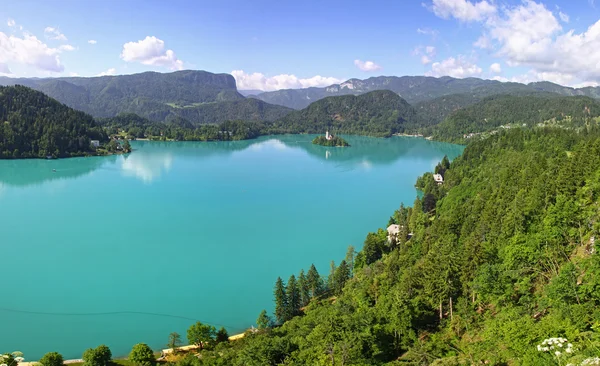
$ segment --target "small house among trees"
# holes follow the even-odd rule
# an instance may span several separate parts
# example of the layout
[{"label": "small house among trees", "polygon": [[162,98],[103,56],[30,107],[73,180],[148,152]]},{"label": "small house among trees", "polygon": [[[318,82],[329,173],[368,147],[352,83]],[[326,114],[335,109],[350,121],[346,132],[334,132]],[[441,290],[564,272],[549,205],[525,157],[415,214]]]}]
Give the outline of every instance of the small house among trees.
[{"label": "small house among trees", "polygon": [[443,176],[440,174],[434,174],[433,177],[435,182],[439,185],[443,184],[444,180]]}]

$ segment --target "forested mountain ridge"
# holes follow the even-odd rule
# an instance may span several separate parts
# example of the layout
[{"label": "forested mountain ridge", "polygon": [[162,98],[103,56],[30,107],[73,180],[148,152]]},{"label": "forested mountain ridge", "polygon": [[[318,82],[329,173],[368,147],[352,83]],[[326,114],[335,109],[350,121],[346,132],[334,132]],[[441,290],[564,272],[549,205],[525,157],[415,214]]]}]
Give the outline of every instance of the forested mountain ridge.
[{"label": "forested mountain ridge", "polygon": [[11,87],[0,87],[0,158],[34,158],[78,156],[92,152],[90,141],[95,140],[104,141],[108,139],[106,134],[101,127],[97,126],[94,120],[91,116],[68,107],[42,93],[23,86],[15,86]]},{"label": "forested mountain ridge", "polygon": [[405,76],[400,77],[392,76],[380,76],[368,78],[364,80],[352,79],[342,83],[320,88],[316,87],[301,89],[286,89],[256,94],[252,96],[269,103],[281,105],[296,109],[301,109],[318,100],[329,96],[344,95],[357,95],[376,90],[392,90],[411,104],[419,103],[449,95],[456,94],[471,95],[474,99],[470,104],[474,103],[487,96],[499,94],[523,94],[541,92],[550,92],[568,96],[582,95],[596,98],[600,96],[600,88],[589,87],[577,89],[558,85],[548,82],[544,82],[525,84],[473,78],[456,79],[451,77]]},{"label": "forested mountain ridge", "polygon": [[334,133],[357,134],[384,137],[390,136],[395,133],[403,132],[407,124],[415,124],[417,120],[416,111],[406,101],[393,92],[386,90],[380,90],[356,96],[352,95],[329,97],[313,103],[303,110],[293,112],[267,126],[274,133],[284,132],[289,133],[322,133],[327,130]]},{"label": "forested mountain ridge", "polygon": [[464,142],[465,136],[476,135],[481,133],[494,131],[500,128],[505,128],[526,126],[531,128],[540,125],[551,125],[566,128],[579,128],[592,124],[598,124],[600,115],[600,101],[592,98],[580,96],[567,97],[554,94],[540,94],[525,96],[499,95],[486,98],[471,106],[457,110],[447,116],[443,122],[425,130],[425,134],[431,134],[437,139],[459,142]]},{"label": "forested mountain ridge", "polygon": [[0,85],[8,85],[21,84],[40,91],[75,109],[83,111],[97,117],[112,117],[122,113],[135,113],[156,121],[167,121],[179,117],[185,118],[196,125],[208,123],[218,123],[231,119],[258,120],[273,120],[284,116],[288,111],[286,107],[272,105],[253,99],[247,99],[237,92],[235,80],[230,74],[215,74],[203,71],[184,70],[171,73],[146,72],[138,74],[86,78],[78,77],[35,79],[15,79],[0,77]]},{"label": "forested mountain ridge", "polygon": [[181,365],[436,365],[591,365],[599,354],[600,257],[594,246],[600,227],[600,207],[597,202],[600,194],[600,133],[595,127],[582,134],[558,129],[510,130],[468,145],[463,155],[451,163],[445,159],[435,169],[445,177],[443,185],[435,185],[430,172],[418,180],[424,196],[415,200],[413,207],[400,206],[387,224],[399,224],[399,236],[388,242],[386,230],[368,234],[362,249],[356,256],[351,249],[337,267],[333,264],[329,276],[320,276],[313,267],[284,282],[279,278],[275,283],[276,319],[285,323],[275,328],[264,312],[257,320],[260,330],[236,342],[219,344],[214,350],[204,349],[199,357],[187,358]]}]

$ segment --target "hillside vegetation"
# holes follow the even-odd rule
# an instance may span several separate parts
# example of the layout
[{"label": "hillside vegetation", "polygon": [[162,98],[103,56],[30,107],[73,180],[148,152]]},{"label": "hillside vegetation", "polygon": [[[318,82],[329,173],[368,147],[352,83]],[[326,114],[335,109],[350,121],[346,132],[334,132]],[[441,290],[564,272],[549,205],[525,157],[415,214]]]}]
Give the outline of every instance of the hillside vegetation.
[{"label": "hillside vegetation", "polygon": [[34,158],[78,156],[93,152],[90,146],[90,140],[107,141],[107,135],[95,122],[92,117],[82,112],[74,110],[39,92],[23,86],[16,86],[12,87],[0,87],[0,158]]},{"label": "hillside vegetation", "polygon": [[[600,336],[596,328],[599,317],[600,258],[595,249],[595,239],[600,231],[598,196],[600,192],[600,135],[596,129],[583,134],[556,129],[540,129],[532,131],[513,130],[470,144],[462,155],[450,164],[446,159],[435,170],[446,178],[443,185],[435,185],[430,173],[418,180],[424,196],[415,200],[413,207],[400,207],[388,222],[400,225],[398,237],[389,243],[384,230],[368,234],[362,249],[355,257],[351,249],[337,267],[333,265],[329,276],[319,276],[313,267],[284,282],[278,278],[274,291],[276,302],[275,321],[285,323],[275,328],[263,312],[257,321],[261,330],[231,344],[222,343],[213,350],[205,348],[198,357],[184,361],[197,365],[465,365],[480,364],[503,365],[579,365],[599,354]],[[303,312],[299,308],[308,302]]]},{"label": "hillside vegetation", "polygon": [[39,79],[12,79],[0,76],[0,85],[8,85],[21,84],[43,92],[48,95],[71,107],[85,112],[97,117],[112,117],[122,113],[135,113],[155,121],[164,122],[177,117],[186,118],[195,125],[221,122],[232,119],[257,120],[273,120],[284,116],[288,111],[286,107],[272,105],[253,99],[246,99],[237,92],[234,78],[228,74],[215,74],[203,71],[184,70],[166,74],[153,72],[147,72],[138,74],[84,78],[79,77]]},{"label": "hillside vegetation", "polygon": [[539,124],[550,125],[556,125],[567,128],[577,128],[591,124],[598,124],[596,117],[600,116],[600,101],[586,97],[563,97],[555,95],[543,95],[520,96],[500,95],[487,98],[476,104],[466,108],[460,109],[452,113],[441,123],[432,128],[429,132],[439,139],[454,141],[461,141],[465,134],[487,132],[495,130],[502,126],[508,126],[512,127],[521,126],[533,127]]},{"label": "hillside vegetation", "polygon": [[366,135],[384,137],[390,136],[395,133],[404,131],[406,124],[416,120],[416,114],[413,108],[404,100],[392,91],[382,90],[356,96],[351,95],[325,98],[314,103],[302,110],[293,112],[271,124],[272,132],[303,133],[322,133],[327,130],[334,133],[340,133]]}]

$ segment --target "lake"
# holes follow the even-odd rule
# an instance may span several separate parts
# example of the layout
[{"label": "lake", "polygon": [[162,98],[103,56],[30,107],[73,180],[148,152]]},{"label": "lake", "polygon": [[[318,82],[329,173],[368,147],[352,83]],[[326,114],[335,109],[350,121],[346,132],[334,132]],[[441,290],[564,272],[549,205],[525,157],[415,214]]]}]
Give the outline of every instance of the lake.
[{"label": "lake", "polygon": [[185,341],[186,329],[197,320],[226,328],[232,335],[252,326],[261,310],[273,311],[273,286],[278,275],[285,279],[314,263],[322,275],[328,274],[330,261],[343,259],[348,244],[360,249],[368,232],[384,227],[399,204],[412,205],[417,193],[414,184],[417,176],[432,170],[445,154],[454,159],[464,147],[409,137],[377,138],[343,136],[353,147],[329,148],[310,144],[311,135],[283,135],[236,142],[134,142],[131,155],[53,160],[0,161],[0,219],[2,255],[0,286],[3,290],[0,305],[0,352],[23,351],[27,360],[37,360],[48,351],[58,351],[68,358],[80,358],[84,349],[106,343],[115,357],[127,355],[134,344],[144,342],[156,349],[164,349],[170,332],[178,331]]}]

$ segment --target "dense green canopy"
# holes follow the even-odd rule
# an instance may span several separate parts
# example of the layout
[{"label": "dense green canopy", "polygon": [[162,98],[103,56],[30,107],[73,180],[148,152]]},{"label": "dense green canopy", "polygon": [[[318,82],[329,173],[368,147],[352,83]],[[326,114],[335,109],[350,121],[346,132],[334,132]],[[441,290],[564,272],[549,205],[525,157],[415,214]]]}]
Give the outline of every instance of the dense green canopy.
[{"label": "dense green canopy", "polygon": [[63,157],[83,155],[92,151],[90,144],[91,140],[107,141],[107,135],[101,128],[97,126],[92,117],[82,112],[76,111],[37,91],[21,86],[0,87],[0,158],[45,158],[46,156]]}]

